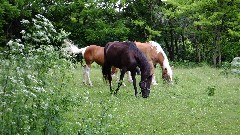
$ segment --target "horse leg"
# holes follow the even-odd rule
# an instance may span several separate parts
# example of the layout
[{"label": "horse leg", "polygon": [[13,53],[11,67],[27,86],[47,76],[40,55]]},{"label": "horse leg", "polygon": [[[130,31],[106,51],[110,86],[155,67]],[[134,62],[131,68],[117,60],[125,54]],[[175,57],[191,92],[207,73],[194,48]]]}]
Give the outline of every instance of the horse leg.
[{"label": "horse leg", "polygon": [[[111,76],[115,76],[116,78],[116,82],[119,83],[118,74],[118,70],[116,70],[116,72]],[[125,86],[127,85],[125,84],[123,80],[122,85]],[[120,69],[120,71],[121,71],[121,70]],[[123,79],[124,81],[124,78]]]},{"label": "horse leg", "polygon": [[135,92],[135,95],[137,98],[138,94],[136,84],[136,80],[135,75],[136,77],[136,71],[131,71],[131,74],[134,88]]},{"label": "horse leg", "polygon": [[109,72],[107,74],[109,82],[110,90],[111,95],[113,93],[112,86],[112,79],[111,72],[111,68],[109,68]]},{"label": "horse leg", "polygon": [[158,85],[156,81],[155,71],[153,71],[152,80],[152,85]]},{"label": "horse leg", "polygon": [[[88,78],[88,83],[89,81],[90,86],[92,86],[92,83],[90,79],[90,69],[88,65],[86,65],[85,69],[85,73]],[[86,79],[86,78],[85,77],[85,79]]]},{"label": "horse leg", "polygon": [[131,72],[129,71],[127,71],[127,76],[128,82],[133,82],[131,75]]},{"label": "horse leg", "polygon": [[118,83],[118,86],[114,93],[114,94],[118,94],[117,93],[119,89],[122,84],[124,76],[125,72],[126,74],[126,69],[124,68],[121,70],[120,79]]},{"label": "horse leg", "polygon": [[112,77],[113,79],[113,77],[116,78],[116,82],[118,82],[118,69],[114,67],[112,67],[111,75]]},{"label": "horse leg", "polygon": [[87,85],[86,82],[86,72],[87,68],[86,70],[87,65],[84,65],[83,74],[83,82],[86,86]]},{"label": "horse leg", "polygon": [[151,84],[154,85],[158,85],[156,81],[155,71],[156,67],[156,64],[154,65],[151,60],[149,63],[150,64],[150,68],[152,76],[152,79]]}]

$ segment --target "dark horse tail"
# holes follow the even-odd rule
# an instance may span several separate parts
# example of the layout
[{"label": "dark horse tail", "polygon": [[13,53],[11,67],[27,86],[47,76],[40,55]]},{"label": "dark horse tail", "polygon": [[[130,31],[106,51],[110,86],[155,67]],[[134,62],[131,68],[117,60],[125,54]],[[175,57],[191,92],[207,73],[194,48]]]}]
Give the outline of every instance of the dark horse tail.
[{"label": "dark horse tail", "polygon": [[108,80],[108,77],[109,73],[108,75],[109,69],[111,73],[111,68],[110,70],[107,62],[106,49],[109,45],[111,43],[107,43],[104,48],[104,63],[102,67],[102,72],[104,80]]}]

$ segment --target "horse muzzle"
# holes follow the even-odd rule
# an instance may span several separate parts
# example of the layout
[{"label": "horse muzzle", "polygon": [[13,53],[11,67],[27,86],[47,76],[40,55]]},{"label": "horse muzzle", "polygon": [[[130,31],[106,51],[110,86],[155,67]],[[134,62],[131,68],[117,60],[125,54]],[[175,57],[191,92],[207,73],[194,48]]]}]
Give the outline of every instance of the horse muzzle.
[{"label": "horse muzzle", "polygon": [[141,90],[142,96],[144,98],[148,98],[150,93],[150,89],[146,88],[145,88]]}]

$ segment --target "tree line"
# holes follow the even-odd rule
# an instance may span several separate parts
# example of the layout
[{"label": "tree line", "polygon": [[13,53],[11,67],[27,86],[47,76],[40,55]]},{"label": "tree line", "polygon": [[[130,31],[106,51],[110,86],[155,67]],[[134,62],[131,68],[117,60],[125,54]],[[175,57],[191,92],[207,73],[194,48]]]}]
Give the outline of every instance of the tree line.
[{"label": "tree line", "polygon": [[0,7],[0,43],[1,47],[6,47],[6,43],[11,39],[16,38],[21,38],[21,31],[25,29],[21,22],[24,19],[32,19],[35,15],[40,14],[48,18],[57,29],[64,29],[65,31],[70,32],[69,39],[73,40],[80,48],[91,44],[95,44],[103,46],[110,41],[124,41],[128,40],[145,42],[151,40],[157,41],[161,44],[171,61],[182,61],[207,62],[217,66],[221,65],[223,60],[230,62],[233,58],[240,55],[240,14],[239,10],[240,4],[240,0],[150,0],[1,0]]}]

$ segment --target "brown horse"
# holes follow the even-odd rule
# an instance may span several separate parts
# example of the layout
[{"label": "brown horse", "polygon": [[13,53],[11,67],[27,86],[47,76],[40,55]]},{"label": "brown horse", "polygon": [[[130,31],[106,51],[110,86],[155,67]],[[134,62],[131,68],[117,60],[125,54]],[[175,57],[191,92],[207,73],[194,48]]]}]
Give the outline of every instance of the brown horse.
[{"label": "brown horse", "polygon": [[[67,40],[65,40],[64,43],[66,46],[66,47],[62,49],[66,51],[70,54],[79,55],[80,53],[83,57],[86,63],[86,65],[84,65],[83,76],[83,82],[86,86],[87,84],[87,79],[90,86],[92,86],[92,83],[90,77],[90,72],[91,64],[94,62],[96,62],[98,65],[103,66],[104,62],[104,47],[99,46],[95,45],[86,46],[86,47],[80,49],[71,42]],[[112,68],[112,74],[115,74],[118,70],[117,68],[113,67]]]},{"label": "brown horse", "polygon": [[[150,42],[143,43],[139,42],[135,42],[138,48],[139,49],[144,53],[148,60],[151,66],[151,69],[153,73],[154,73],[154,72],[156,65],[156,64],[160,64],[160,65],[162,69],[162,78],[166,81],[172,83],[172,70],[169,64],[168,59],[165,53],[161,47],[158,43],[153,41],[148,41]],[[153,76],[152,84],[157,85],[155,77],[155,74]]]},{"label": "brown horse", "polygon": [[86,86],[86,78],[88,78],[88,83],[89,81],[90,86],[92,86],[92,83],[90,79],[90,72],[91,64],[94,62],[98,63],[97,64],[102,66],[104,63],[104,47],[99,46],[95,45],[91,45],[87,47],[86,48],[84,53],[82,53],[85,60],[86,64],[84,67],[83,76],[83,81]]},{"label": "brown horse", "polygon": [[149,96],[150,90],[150,85],[152,80],[152,76],[150,70],[150,66],[145,56],[136,46],[134,42],[111,42],[107,43],[104,49],[104,64],[102,68],[102,71],[104,78],[109,80],[110,90],[111,94],[113,92],[111,84],[112,79],[111,72],[111,67],[113,66],[121,69],[120,81],[117,88],[114,92],[116,95],[122,83],[124,76],[125,72],[130,71],[132,76],[133,84],[135,92],[135,97],[138,94],[136,84],[136,77],[135,79],[136,74],[136,70],[137,66],[140,68],[141,72],[141,80],[139,84],[143,98],[147,98]]}]

